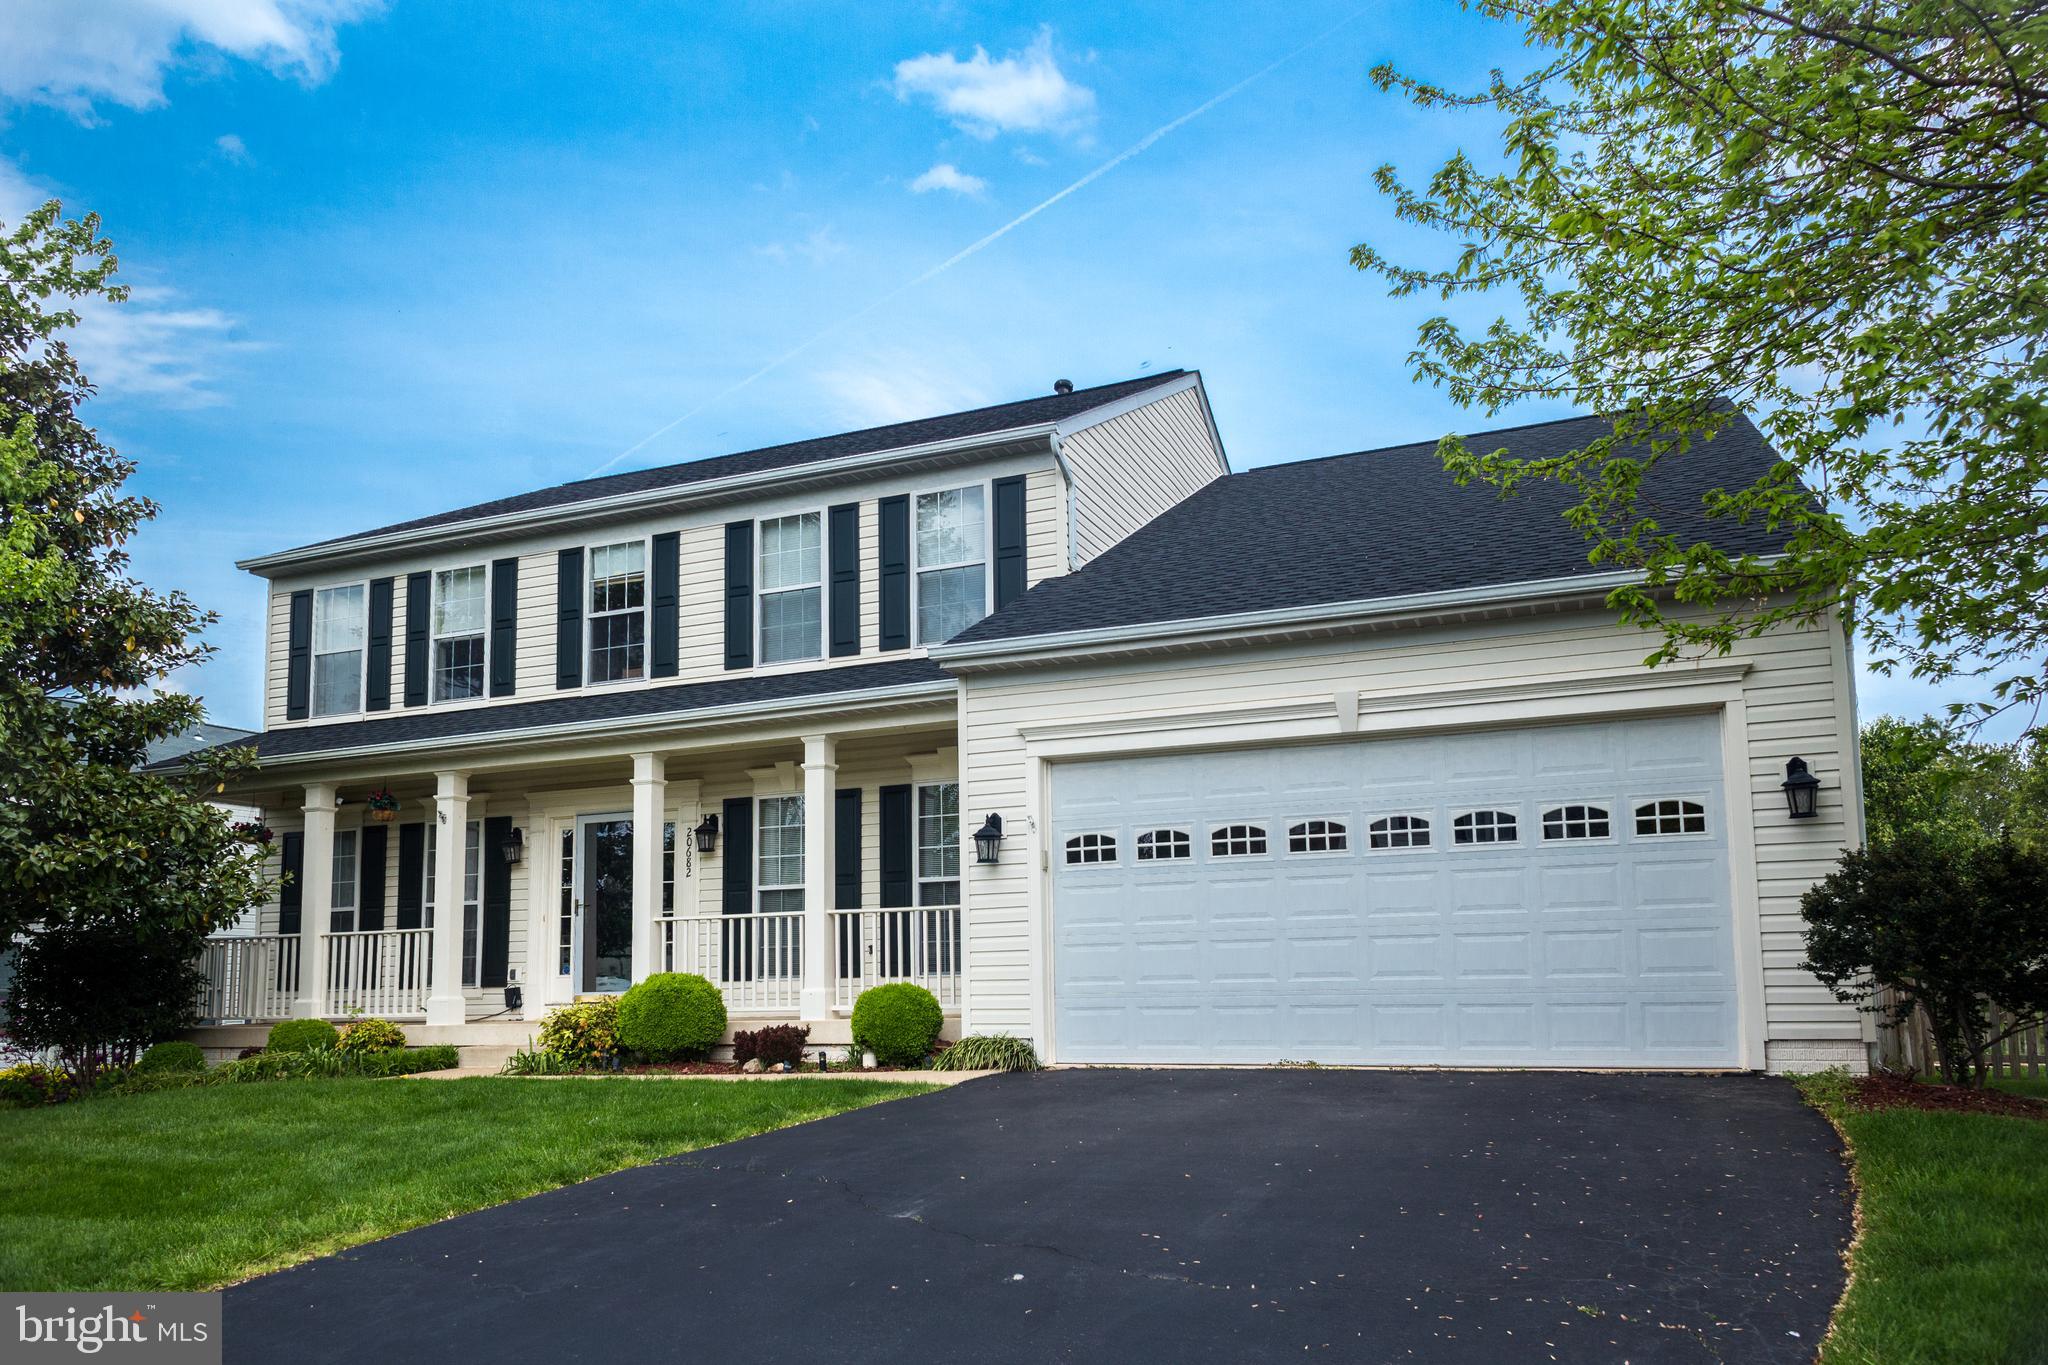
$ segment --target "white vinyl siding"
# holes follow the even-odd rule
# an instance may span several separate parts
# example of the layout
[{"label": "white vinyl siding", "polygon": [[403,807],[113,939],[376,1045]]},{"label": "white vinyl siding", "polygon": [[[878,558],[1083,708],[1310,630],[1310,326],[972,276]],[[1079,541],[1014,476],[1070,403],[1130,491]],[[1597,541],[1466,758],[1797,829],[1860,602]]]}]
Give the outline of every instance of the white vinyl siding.
[{"label": "white vinyl siding", "polygon": [[1071,562],[1077,569],[1225,472],[1198,390],[1188,388],[1066,436],[1060,448],[1072,476],[1072,527]]}]

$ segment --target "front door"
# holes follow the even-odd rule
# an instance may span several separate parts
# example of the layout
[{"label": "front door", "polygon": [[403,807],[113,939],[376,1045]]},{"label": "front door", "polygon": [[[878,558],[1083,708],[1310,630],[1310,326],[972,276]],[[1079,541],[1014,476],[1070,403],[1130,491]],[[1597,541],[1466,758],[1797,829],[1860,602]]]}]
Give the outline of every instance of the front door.
[{"label": "front door", "polygon": [[580,864],[576,883],[580,897],[576,979],[578,993],[615,993],[624,991],[633,983],[632,942],[632,821],[624,816],[585,816],[578,820],[577,848]]}]

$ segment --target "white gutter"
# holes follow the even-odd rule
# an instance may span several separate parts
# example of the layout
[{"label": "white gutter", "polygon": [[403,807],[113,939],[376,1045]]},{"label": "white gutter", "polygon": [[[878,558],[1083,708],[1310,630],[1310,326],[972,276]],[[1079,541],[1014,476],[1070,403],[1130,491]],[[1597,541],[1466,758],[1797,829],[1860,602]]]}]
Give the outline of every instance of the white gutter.
[{"label": "white gutter", "polygon": [[1132,647],[1165,648],[1230,641],[1256,635],[1305,630],[1335,630],[1376,625],[1453,610],[1516,605],[1564,596],[1604,595],[1613,589],[1641,582],[1640,573],[1612,572],[1276,609],[927,647],[928,656],[949,669],[985,667],[1049,658],[1114,652]]},{"label": "white gutter", "polygon": [[322,543],[236,561],[236,568],[269,577],[272,571],[406,549],[503,530],[534,530],[655,505],[682,505],[719,498],[793,480],[858,473],[890,464],[961,454],[983,448],[1051,439],[1058,424],[1041,423],[987,433],[719,478],[576,501],[552,507],[504,513]]},{"label": "white gutter", "polygon": [[611,720],[581,721],[452,735],[388,743],[368,742],[259,759],[259,770],[366,755],[381,755],[538,741],[582,738],[602,740],[703,722],[771,718],[782,713],[812,710],[821,702],[829,702],[836,708],[953,695],[959,684],[951,678],[853,691],[838,691],[725,706],[656,713],[626,721]]}]

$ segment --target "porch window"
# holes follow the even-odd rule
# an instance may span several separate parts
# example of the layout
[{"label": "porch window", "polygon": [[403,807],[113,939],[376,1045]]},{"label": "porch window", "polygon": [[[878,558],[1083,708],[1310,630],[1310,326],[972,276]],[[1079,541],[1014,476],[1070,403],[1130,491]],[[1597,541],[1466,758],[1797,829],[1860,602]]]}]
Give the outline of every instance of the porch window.
[{"label": "porch window", "polygon": [[[481,821],[466,821],[463,890],[463,932],[462,981],[465,986],[475,986],[479,979],[477,967],[480,950],[480,911]],[[435,921],[435,900],[438,828],[431,823],[427,825],[423,877],[423,926],[433,928]]]},{"label": "porch window", "polygon": [[984,487],[976,486],[919,495],[916,500],[916,572],[918,644],[944,643],[982,618],[987,612],[987,524]]},{"label": "porch window", "polygon": [[917,903],[921,906],[952,906],[960,903],[960,856],[959,787],[957,783],[922,784],[917,791]]},{"label": "porch window", "polygon": [[362,704],[366,627],[366,590],[364,584],[318,589],[314,595],[311,712],[315,717],[358,712]]},{"label": "porch window", "polygon": [[660,915],[671,918],[675,913],[676,867],[676,847],[677,827],[675,821],[665,821],[663,827],[662,882],[660,904]]},{"label": "porch window", "polygon": [[575,881],[574,826],[562,830],[560,858],[558,921],[558,974],[565,977],[571,975],[573,955]]},{"label": "porch window", "polygon": [[484,695],[486,644],[486,569],[481,565],[435,572],[433,580],[432,620],[433,650],[433,700],[440,701],[476,698]]},{"label": "porch window", "polygon": [[758,908],[762,913],[799,912],[804,908],[804,802],[802,796],[762,797],[759,804]]},{"label": "porch window", "polygon": [[329,931],[333,933],[351,933],[356,926],[357,890],[357,830],[340,830],[333,835],[332,870]]},{"label": "porch window", "polygon": [[590,553],[589,678],[593,684],[642,678],[645,674],[646,618],[645,543],[633,541],[593,548]]},{"label": "porch window", "polygon": [[821,655],[822,543],[820,513],[810,512],[761,521],[760,526],[760,660],[765,664],[817,658]]}]

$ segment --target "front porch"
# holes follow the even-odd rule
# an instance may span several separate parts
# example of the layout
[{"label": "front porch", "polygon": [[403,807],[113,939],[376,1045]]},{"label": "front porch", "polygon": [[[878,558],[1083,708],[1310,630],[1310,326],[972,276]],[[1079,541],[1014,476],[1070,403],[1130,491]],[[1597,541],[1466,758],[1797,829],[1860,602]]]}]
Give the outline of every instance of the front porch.
[{"label": "front porch", "polygon": [[814,1046],[844,1046],[855,999],[872,985],[907,980],[932,991],[956,1030],[965,995],[961,818],[952,708],[926,702],[875,716],[837,715],[835,728],[680,735],[624,753],[445,754],[431,771],[355,768],[312,775],[298,789],[255,793],[274,832],[282,889],[251,932],[214,937],[205,950],[201,1042],[220,1048],[281,1018],[381,1016],[454,1042],[523,1043],[551,1009],[592,994],[615,994],[656,971],[696,972],[720,987],[734,1029],[781,1021],[808,1024]]}]

